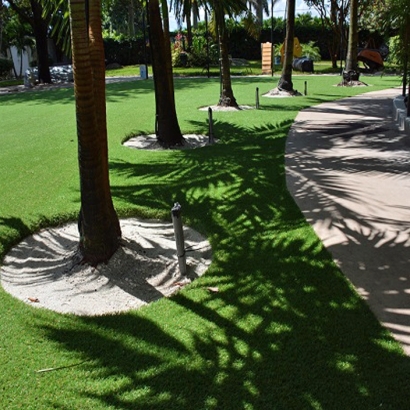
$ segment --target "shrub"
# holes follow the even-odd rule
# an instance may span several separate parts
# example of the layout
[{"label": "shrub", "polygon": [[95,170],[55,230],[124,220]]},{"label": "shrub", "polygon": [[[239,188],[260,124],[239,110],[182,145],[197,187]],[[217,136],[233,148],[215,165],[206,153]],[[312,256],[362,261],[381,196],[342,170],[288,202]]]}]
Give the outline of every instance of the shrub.
[{"label": "shrub", "polygon": [[[106,62],[107,64],[116,63],[123,65],[132,65],[144,63],[150,63],[150,56],[149,45],[145,51],[144,38],[129,38],[127,39],[119,37],[117,38],[104,38],[104,45]],[[148,61],[144,61],[146,57]]]},{"label": "shrub", "polygon": [[173,67],[186,67],[188,63],[188,55],[186,51],[185,50],[185,36],[179,32],[178,32],[176,36],[174,38],[173,44],[171,45],[172,49],[171,48],[172,58],[172,63]]},{"label": "shrub", "polygon": [[307,42],[309,43],[301,44],[303,55],[303,56],[309,58],[314,61],[320,61],[321,59],[320,50],[318,46],[315,46],[315,43],[312,41]]},{"label": "shrub", "polygon": [[[319,61],[321,60],[321,56],[319,47],[314,45],[316,44],[312,41],[309,42],[304,44],[300,44],[300,45],[302,49],[302,56],[305,57],[309,58],[314,61]],[[280,51],[283,44],[284,43],[280,44],[275,44],[274,47],[274,56],[277,57],[281,57],[281,53]]]},{"label": "shrub", "polygon": [[207,44],[206,36],[197,34],[193,36],[191,53],[190,53],[188,61],[190,66],[201,67],[206,67],[208,60],[211,65],[214,65],[218,63],[219,52],[218,49],[218,45],[214,43],[210,37]]}]

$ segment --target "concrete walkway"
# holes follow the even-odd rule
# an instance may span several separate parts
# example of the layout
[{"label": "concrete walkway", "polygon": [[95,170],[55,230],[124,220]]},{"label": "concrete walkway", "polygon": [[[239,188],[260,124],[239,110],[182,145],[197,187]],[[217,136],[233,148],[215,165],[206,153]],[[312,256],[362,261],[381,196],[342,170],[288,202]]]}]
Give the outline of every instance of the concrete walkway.
[{"label": "concrete walkway", "polygon": [[398,128],[392,101],[400,94],[399,88],[369,93],[309,108],[300,112],[288,136],[286,152],[287,185],[298,206],[348,278],[379,319],[402,344],[406,354],[410,355],[410,135]]}]

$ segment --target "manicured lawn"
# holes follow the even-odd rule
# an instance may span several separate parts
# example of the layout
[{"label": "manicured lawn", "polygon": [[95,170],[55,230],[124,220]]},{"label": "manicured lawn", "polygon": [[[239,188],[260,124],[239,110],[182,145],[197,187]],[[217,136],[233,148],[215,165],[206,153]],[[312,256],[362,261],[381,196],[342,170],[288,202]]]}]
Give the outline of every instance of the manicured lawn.
[{"label": "manicured lawn", "polygon": [[[249,66],[244,67],[236,66],[231,66],[231,74],[237,76],[246,76],[261,75],[261,60],[248,60]],[[173,70],[175,76],[185,77],[188,76],[207,76],[207,69],[198,67],[175,67]],[[107,76],[111,77],[114,76],[140,76],[140,65],[133,65],[131,66],[127,66],[117,69],[107,70]],[[314,63],[314,68],[316,73],[339,73],[341,69],[333,69],[330,61],[324,61],[326,60]],[[210,66],[209,73],[211,77],[217,77],[220,75],[218,66]],[[279,75],[282,69],[281,65],[275,65],[274,70],[275,74]],[[148,69],[149,75],[152,75],[152,66],[148,65]],[[303,75],[304,73],[294,72],[295,76]]]},{"label": "manicured lawn", "polygon": [[[407,409],[410,402],[409,378],[410,360],[357,295],[305,220],[286,189],[284,162],[285,139],[299,109],[337,98],[400,85],[398,77],[371,77],[364,80],[372,86],[365,88],[335,88],[339,76],[294,76],[295,87],[301,91],[308,81],[308,95],[300,98],[261,99],[261,109],[233,113],[214,112],[214,129],[219,144],[197,150],[150,152],[125,148],[120,144],[129,134],[152,133],[154,128],[154,102],[152,80],[112,84],[107,87],[107,105],[112,193],[120,215],[168,218],[174,201],[182,203],[184,221],[207,236],[213,247],[213,262],[207,274],[173,297],[156,302],[140,310],[113,316],[86,318],[60,314],[33,308],[0,291],[0,408],[9,409],[268,409]],[[79,208],[79,200],[74,102],[72,89],[0,96],[0,230],[0,257],[16,242],[39,227],[74,219]],[[197,107],[214,104],[218,101],[219,83],[217,78],[201,79],[184,78],[175,80],[177,110],[183,133],[207,133],[207,113]],[[262,95],[277,84],[276,78],[239,77],[234,79],[234,91],[240,105],[255,105],[256,86]],[[207,293],[204,286],[219,286],[219,293]],[[75,365],[41,374],[36,370]]]}]

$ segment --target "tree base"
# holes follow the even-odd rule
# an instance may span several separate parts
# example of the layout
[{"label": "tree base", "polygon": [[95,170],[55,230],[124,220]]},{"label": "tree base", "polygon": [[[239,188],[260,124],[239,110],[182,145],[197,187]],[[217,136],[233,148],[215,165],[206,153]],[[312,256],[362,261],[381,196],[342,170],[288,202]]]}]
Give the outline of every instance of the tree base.
[{"label": "tree base", "polygon": [[360,77],[360,72],[357,70],[351,70],[345,71],[345,69],[342,73],[343,81],[348,82],[358,82]]},{"label": "tree base", "polygon": [[337,86],[348,87],[368,86],[369,85],[361,81],[346,81],[344,80],[337,84]]},{"label": "tree base", "polygon": [[293,90],[293,89],[289,91],[280,89],[281,88],[277,87],[268,92],[265,96],[272,97],[291,97],[302,96],[302,94],[296,90]]},{"label": "tree base", "polygon": [[169,142],[164,140],[159,137],[157,137],[157,142],[159,146],[165,149],[169,149],[181,147],[185,146],[186,141],[181,134],[181,138],[177,141],[173,142]]},{"label": "tree base", "polygon": [[217,105],[221,107],[232,107],[237,108],[239,107],[237,103],[235,98],[231,98],[224,95],[222,95]]}]

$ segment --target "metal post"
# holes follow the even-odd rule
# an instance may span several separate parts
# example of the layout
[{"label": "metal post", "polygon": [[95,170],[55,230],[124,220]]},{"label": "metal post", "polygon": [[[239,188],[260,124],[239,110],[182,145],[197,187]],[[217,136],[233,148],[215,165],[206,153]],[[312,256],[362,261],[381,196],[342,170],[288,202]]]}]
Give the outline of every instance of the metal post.
[{"label": "metal post", "polygon": [[213,144],[214,142],[213,126],[212,109],[211,107],[208,108],[208,112],[209,130],[209,144]]},{"label": "metal post", "polygon": [[307,81],[305,81],[304,84],[304,94],[306,97],[307,93]]},{"label": "metal post", "polygon": [[156,112],[155,119],[155,134],[157,138],[159,136],[158,125],[158,115]]},{"label": "metal post", "polygon": [[256,87],[256,109],[259,109],[259,87]]},{"label": "metal post", "polygon": [[178,261],[179,266],[181,275],[186,275],[187,270],[186,265],[186,260],[183,229],[182,223],[181,212],[181,205],[177,202],[171,210],[174,232],[175,236],[177,253]]},{"label": "metal post", "polygon": [[146,76],[145,79],[148,79],[148,68],[147,49],[147,45],[146,26],[146,13],[147,15],[146,8],[143,10],[142,17],[143,21],[142,22],[143,26],[143,30],[144,48],[143,46],[144,54],[144,60],[146,72]]}]

